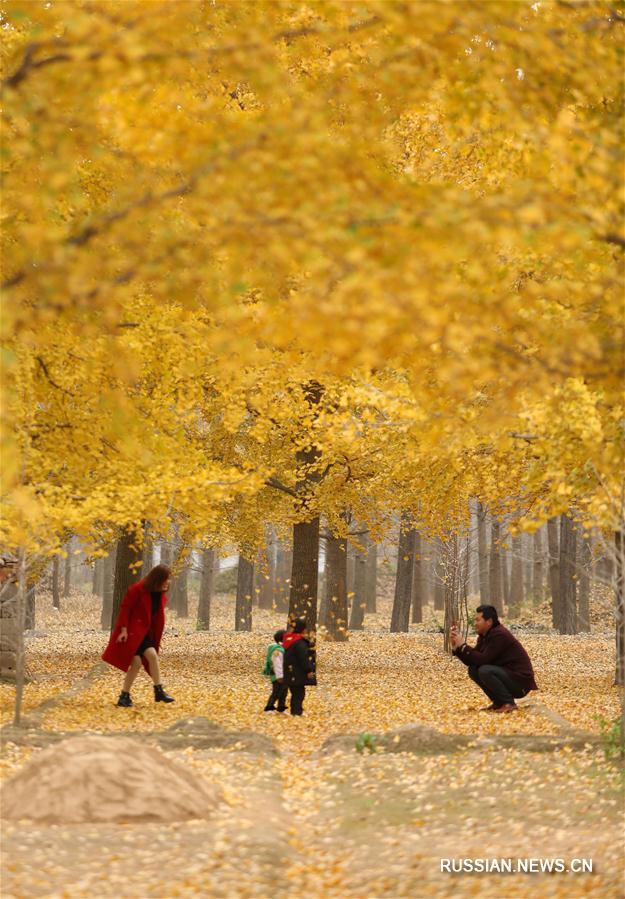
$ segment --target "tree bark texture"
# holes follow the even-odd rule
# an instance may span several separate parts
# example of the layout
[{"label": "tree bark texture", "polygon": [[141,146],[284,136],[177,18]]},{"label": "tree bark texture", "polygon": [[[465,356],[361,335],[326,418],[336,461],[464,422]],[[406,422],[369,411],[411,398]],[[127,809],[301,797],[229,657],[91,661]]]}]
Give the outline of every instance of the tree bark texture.
[{"label": "tree bark texture", "polygon": [[175,610],[178,617],[188,617],[188,577],[189,569],[186,564],[175,576],[174,580],[175,588]]},{"label": "tree bark texture", "polygon": [[268,532],[266,547],[261,556],[261,560],[257,570],[258,588],[258,604],[260,609],[270,610],[274,608],[275,602],[274,596],[276,587],[276,568],[277,546],[274,536]]},{"label": "tree bark texture", "polygon": [[478,533],[478,556],[480,603],[489,605],[490,601],[489,555],[488,551],[487,530],[487,514],[485,506],[481,503],[478,503],[477,515]]},{"label": "tree bark texture", "polygon": [[276,558],[276,569],[275,590],[274,597],[275,607],[278,612],[287,613],[289,608],[290,582],[293,560],[292,550],[288,549],[280,543],[278,543]]},{"label": "tree bark texture", "polygon": [[347,626],[348,616],[347,577],[347,538],[328,534],[326,541],[325,617],[322,621],[326,628],[328,639],[335,642],[345,642],[348,638]]},{"label": "tree bark texture", "polygon": [[349,630],[362,630],[364,626],[364,619],[366,608],[366,554],[360,552],[355,549],[354,556],[354,594],[352,598],[352,603],[349,624]]},{"label": "tree bark texture", "polygon": [[25,614],[25,630],[32,630],[35,628],[36,620],[36,586],[34,583],[27,587]]},{"label": "tree bark texture", "polygon": [[141,552],[134,547],[135,535],[132,531],[126,531],[118,541],[115,559],[115,570],[112,600],[112,613],[108,625],[111,630],[117,618],[122,601],[130,585],[137,581],[140,568],[135,563],[141,562]]},{"label": "tree bark texture", "polygon": [[241,555],[239,555],[235,609],[235,631],[249,632],[252,628],[252,603],[254,579],[254,567],[253,563]]},{"label": "tree bark texture", "polygon": [[419,532],[415,530],[414,541],[413,566],[411,594],[411,617],[413,623],[421,623],[423,619],[423,609],[425,590],[425,584],[423,574],[423,542]]},{"label": "tree bark texture", "polygon": [[434,542],[432,571],[433,579],[434,607],[435,611],[443,611],[445,607],[445,589],[447,574],[444,544],[440,538],[435,538]]},{"label": "tree bark texture", "polygon": [[202,558],[202,568],[200,584],[197,617],[197,630],[204,631],[210,631],[211,606],[214,588],[215,560],[215,552],[213,548],[203,549]]},{"label": "tree bark texture", "polygon": [[542,529],[540,527],[533,535],[532,551],[533,555],[531,597],[534,604],[542,602],[544,595],[544,557]]},{"label": "tree bark texture", "polygon": [[489,569],[489,586],[490,604],[496,607],[500,611],[502,610],[503,596],[503,582],[500,541],[501,537],[501,526],[499,520],[493,519],[491,523],[491,539]]},{"label": "tree bark texture", "polygon": [[55,556],[52,564],[52,604],[55,609],[60,609],[60,560],[58,556]]},{"label": "tree bark texture", "polygon": [[142,556],[142,560],[141,577],[144,578],[154,566],[153,562],[154,550],[154,546],[149,524],[147,522],[144,526],[144,540]]},{"label": "tree bark texture", "polygon": [[[615,556],[613,569],[614,575],[616,626],[616,655],[615,684],[621,687],[625,686],[625,531],[620,530],[615,532],[614,544]],[[621,730],[622,746],[625,739],[625,693],[622,697],[623,709],[623,716],[621,720]]]},{"label": "tree bark texture", "polygon": [[500,553],[501,559],[503,590],[504,603],[507,608],[510,604],[511,576],[511,553],[507,547],[503,546]]},{"label": "tree bark texture", "polygon": [[591,631],[590,624],[590,610],[589,606],[591,577],[592,569],[592,555],[590,535],[584,535],[582,527],[578,533],[578,541],[579,557],[578,568],[579,572],[578,623],[579,631],[587,633]]},{"label": "tree bark texture", "polygon": [[368,543],[367,568],[366,577],[367,581],[366,586],[366,612],[369,614],[375,614],[377,610],[377,544],[369,538]]},{"label": "tree bark texture", "polygon": [[109,553],[103,560],[103,585],[102,600],[101,625],[103,630],[110,630],[112,625],[111,621],[113,604],[113,594],[115,567],[115,563],[116,545],[110,549]]},{"label": "tree bark texture", "polygon": [[64,561],[63,597],[66,598],[70,596],[72,565],[72,540],[69,540],[66,546],[67,555]]},{"label": "tree bark texture", "polygon": [[523,548],[523,542],[520,534],[512,537],[512,565],[510,577],[510,589],[508,613],[510,618],[516,618],[519,616],[524,597],[523,564],[522,556]]},{"label": "tree bark texture", "polygon": [[561,613],[560,594],[559,553],[559,519],[556,517],[549,519],[547,526],[548,542],[548,561],[549,583],[551,595],[552,619],[552,625],[554,629],[560,630]]},{"label": "tree bark texture", "polygon": [[291,576],[288,619],[291,623],[300,618],[306,619],[308,632],[315,633],[317,625],[317,597],[318,575],[319,539],[320,520],[318,515],[309,521],[299,522],[293,526],[293,556]]},{"label": "tree bark texture", "polygon": [[104,560],[101,558],[97,558],[94,563],[93,570],[92,593],[102,598],[103,592]]},{"label": "tree bark texture", "polygon": [[570,517],[563,514],[560,518],[560,537],[559,588],[561,615],[559,631],[563,634],[577,634],[577,599],[576,594],[577,590],[576,567],[576,529]]},{"label": "tree bark texture", "polygon": [[172,567],[174,554],[173,546],[170,542],[166,541],[162,541],[160,545],[160,563],[170,568]]},{"label": "tree bark texture", "polygon": [[401,518],[398,547],[397,565],[394,600],[392,610],[390,632],[409,632],[411,599],[415,534],[415,530],[411,528],[409,516],[404,513]]}]

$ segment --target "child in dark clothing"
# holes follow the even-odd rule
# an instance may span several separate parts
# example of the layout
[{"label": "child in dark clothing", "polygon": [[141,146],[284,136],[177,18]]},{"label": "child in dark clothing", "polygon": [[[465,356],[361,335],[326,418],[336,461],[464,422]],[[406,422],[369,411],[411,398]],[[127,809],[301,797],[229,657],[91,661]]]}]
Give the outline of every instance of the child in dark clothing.
[{"label": "child in dark clothing", "polygon": [[286,631],[280,630],[274,634],[273,643],[268,646],[263,675],[269,677],[272,682],[272,691],[264,710],[266,712],[275,711],[277,702],[277,712],[285,712],[288,688],[284,681],[284,650],[282,643]]},{"label": "child in dark clothing", "polygon": [[290,711],[291,715],[299,716],[303,715],[303,706],[306,686],[316,686],[315,661],[315,654],[310,645],[306,620],[297,618],[293,626],[293,631],[285,634],[283,641],[285,653],[284,665],[285,681],[291,693]]}]

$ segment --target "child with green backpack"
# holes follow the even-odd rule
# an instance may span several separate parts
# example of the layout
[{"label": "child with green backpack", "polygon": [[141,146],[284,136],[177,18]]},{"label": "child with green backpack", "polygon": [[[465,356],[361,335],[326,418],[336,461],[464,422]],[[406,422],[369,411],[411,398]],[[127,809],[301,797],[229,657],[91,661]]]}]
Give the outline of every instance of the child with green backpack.
[{"label": "child with green backpack", "polygon": [[270,678],[272,683],[272,691],[264,710],[266,712],[275,711],[277,702],[277,712],[285,712],[288,688],[284,681],[284,650],[282,643],[286,630],[279,630],[274,634],[273,641],[269,646],[267,650],[265,665],[263,669],[263,675]]}]

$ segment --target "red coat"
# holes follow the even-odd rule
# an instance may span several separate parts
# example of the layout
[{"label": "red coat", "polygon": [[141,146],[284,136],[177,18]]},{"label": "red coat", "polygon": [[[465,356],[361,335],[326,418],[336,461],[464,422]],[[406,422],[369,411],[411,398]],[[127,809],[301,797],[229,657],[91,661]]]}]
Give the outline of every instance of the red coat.
[{"label": "red coat", "polygon": [[[168,598],[163,592],[161,606],[152,618],[152,600],[150,592],[144,587],[144,581],[142,580],[129,587],[123,600],[108,644],[102,656],[103,660],[123,671],[127,671],[137,650],[149,631],[152,623],[151,634],[157,652],[158,652],[164,627],[164,609]],[[116,642],[123,626],[127,628],[128,635],[126,642]],[[143,666],[149,674],[149,667],[144,657],[142,657]]]}]

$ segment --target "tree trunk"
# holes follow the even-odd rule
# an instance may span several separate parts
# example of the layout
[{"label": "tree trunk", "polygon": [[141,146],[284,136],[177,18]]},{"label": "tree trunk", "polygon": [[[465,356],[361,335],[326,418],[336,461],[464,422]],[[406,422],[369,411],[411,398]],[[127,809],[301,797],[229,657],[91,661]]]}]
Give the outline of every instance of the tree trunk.
[{"label": "tree trunk", "polygon": [[102,597],[103,593],[104,560],[101,558],[97,558],[94,562],[93,570],[92,593],[97,596]]},{"label": "tree trunk", "polygon": [[532,535],[528,534],[521,534],[521,546],[520,551],[522,559],[523,581],[523,598],[525,599],[531,595],[533,576],[533,561],[532,557],[533,541]]},{"label": "tree trunk", "polygon": [[510,604],[511,576],[510,566],[511,558],[510,559],[511,554],[507,547],[501,547],[500,557],[501,557],[503,591],[504,603],[507,609]]},{"label": "tree trunk", "polygon": [[25,620],[25,630],[34,630],[36,622],[36,586],[34,583],[28,587],[26,595]]},{"label": "tree trunk", "polygon": [[516,618],[519,616],[524,597],[523,588],[523,573],[522,546],[522,538],[520,534],[512,538],[512,561],[509,605],[508,614],[510,618]]},{"label": "tree trunk", "polygon": [[337,642],[345,642],[348,638],[347,627],[348,611],[347,588],[347,539],[328,534],[326,541],[326,615],[322,622],[326,626],[328,639]]},{"label": "tree trunk", "polygon": [[153,559],[153,554],[154,546],[149,524],[146,522],[144,526],[144,540],[142,556],[141,578],[145,577],[154,566]]},{"label": "tree trunk", "polygon": [[501,529],[500,522],[494,518],[491,523],[491,541],[489,567],[489,586],[490,604],[495,606],[498,610],[502,610],[503,594],[503,583],[500,539]]},{"label": "tree trunk", "polygon": [[537,604],[543,601],[544,595],[543,544],[542,529],[538,529],[533,535],[533,554],[532,583],[531,594],[533,603]]},{"label": "tree trunk", "polygon": [[214,576],[215,554],[214,549],[204,549],[202,556],[202,568],[199,595],[197,618],[197,630],[202,631],[210,631],[210,622],[211,606],[214,584]]},{"label": "tree trunk", "polygon": [[276,560],[276,573],[274,598],[275,608],[278,612],[287,613],[289,608],[290,581],[293,562],[293,555],[291,550],[287,549],[279,542],[277,547]]},{"label": "tree trunk", "polygon": [[445,555],[443,542],[440,538],[436,538],[432,550],[432,556],[433,556],[431,568],[432,572],[434,600],[434,607],[435,611],[443,611],[445,607],[445,588],[447,576]]},{"label": "tree trunk", "polygon": [[274,598],[276,586],[276,563],[277,547],[274,535],[268,532],[267,537],[266,549],[263,554],[262,563],[259,565],[257,574],[259,583],[258,604],[260,609],[271,610],[274,606]]},{"label": "tree trunk", "polygon": [[58,556],[55,556],[53,560],[52,571],[52,602],[53,608],[60,610],[60,560]]},{"label": "tree trunk", "polygon": [[347,589],[348,601],[352,601],[355,594],[356,559],[356,552],[353,546],[348,541],[347,548]]},{"label": "tree trunk", "polygon": [[364,618],[366,607],[366,555],[357,551],[354,552],[355,562],[354,595],[352,599],[352,604],[349,625],[349,630],[363,630]]},{"label": "tree trunk", "polygon": [[565,634],[577,634],[576,582],[576,538],[574,524],[568,516],[563,514],[560,520],[560,566],[559,571],[560,579],[559,590],[561,610],[560,633]]},{"label": "tree trunk", "polygon": [[478,503],[477,517],[478,529],[478,555],[480,604],[490,604],[490,598],[489,559],[488,549],[486,523],[487,512],[485,507],[482,503]]},{"label": "tree trunk", "polygon": [[67,555],[64,561],[63,597],[68,598],[70,594],[71,582],[72,551],[72,540],[69,540],[66,546]]},{"label": "tree trunk", "polygon": [[235,631],[249,632],[252,628],[252,605],[254,574],[254,564],[239,554],[235,611]]},{"label": "tree trunk", "polygon": [[312,520],[295,524],[293,528],[293,558],[291,576],[288,619],[291,624],[298,618],[306,619],[307,629],[312,634],[316,631],[317,623],[317,599],[319,544],[319,533],[320,523],[319,516],[315,516]]},{"label": "tree trunk", "polygon": [[554,629],[559,630],[561,622],[560,580],[559,563],[559,519],[556,517],[549,519],[547,525],[548,540],[549,576],[549,581],[551,596],[552,618],[552,625]]},{"label": "tree trunk", "polygon": [[423,551],[422,545],[423,541],[419,532],[415,530],[411,595],[412,623],[421,623],[423,619],[424,588],[423,567],[423,563],[422,559]]},{"label": "tree trunk", "polygon": [[115,559],[115,572],[112,601],[112,612],[110,622],[110,629],[112,630],[118,615],[121,603],[128,589],[137,579],[137,573],[140,569],[140,565],[135,564],[141,562],[142,554],[134,547],[136,536],[133,531],[126,531],[118,541]]},{"label": "tree trunk", "polygon": [[578,534],[579,560],[579,592],[578,623],[580,632],[590,632],[590,611],[589,607],[590,585],[592,567],[592,556],[590,535],[584,535],[581,525]]},{"label": "tree trunk", "polygon": [[466,603],[468,591],[468,545],[463,545],[456,533],[443,544],[443,551],[445,563],[445,603],[444,626],[444,651],[451,653],[453,648],[451,644],[451,631],[452,625],[462,630],[462,609],[466,607]]},{"label": "tree trunk", "polygon": [[479,567],[479,557],[478,544],[479,540],[478,527],[478,504],[477,500],[470,499],[469,504],[470,519],[468,548],[469,552],[468,564],[469,578],[469,593],[474,596],[480,595]]},{"label": "tree trunk", "polygon": [[102,597],[101,626],[103,630],[110,630],[112,626],[113,592],[115,565],[115,548],[111,548],[108,555],[103,560],[103,584]]},{"label": "tree trunk", "polygon": [[171,543],[167,541],[162,541],[160,545],[160,563],[170,568],[172,567],[174,554],[173,547]]},{"label": "tree trunk", "polygon": [[175,577],[176,595],[176,603],[175,608],[177,617],[187,618],[189,614],[188,607],[188,577],[189,569],[187,565],[179,571]]},{"label": "tree trunk", "polygon": [[21,722],[21,714],[24,684],[25,680],[25,647],[24,636],[26,603],[27,577],[26,573],[27,567],[25,550],[20,548],[18,558],[18,580],[16,596],[15,622],[16,626],[15,681],[16,685],[15,710],[13,724],[18,727]]},{"label": "tree trunk", "polygon": [[399,535],[395,592],[391,618],[390,632],[409,632],[414,550],[416,531],[409,527],[410,517],[404,512],[401,518]]},{"label": "tree trunk", "polygon": [[[625,686],[625,531],[615,531],[615,556],[613,569],[614,575],[614,585],[616,597],[616,657],[615,684],[621,687]],[[625,694],[622,694],[623,714],[621,721],[621,747],[624,748],[625,738]]]},{"label": "tree trunk", "polygon": [[367,614],[375,614],[377,610],[377,544],[369,538],[368,543],[367,568],[366,577],[366,610]]}]

